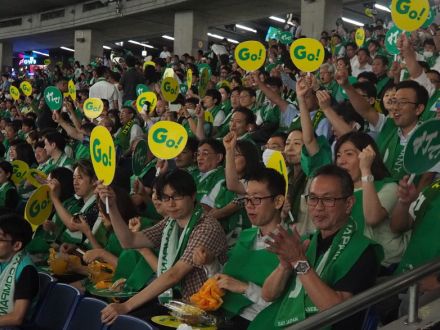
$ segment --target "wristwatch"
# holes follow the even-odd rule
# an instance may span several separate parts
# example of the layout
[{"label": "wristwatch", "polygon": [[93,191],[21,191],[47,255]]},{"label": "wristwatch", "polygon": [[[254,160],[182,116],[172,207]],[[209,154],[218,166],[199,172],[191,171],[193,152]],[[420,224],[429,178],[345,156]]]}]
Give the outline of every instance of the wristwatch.
[{"label": "wristwatch", "polygon": [[296,262],[293,267],[294,270],[297,275],[303,275],[307,274],[311,267],[310,266],[307,260],[300,260]]},{"label": "wristwatch", "polygon": [[362,176],[361,179],[362,182],[374,182],[374,176],[370,174],[371,175]]}]

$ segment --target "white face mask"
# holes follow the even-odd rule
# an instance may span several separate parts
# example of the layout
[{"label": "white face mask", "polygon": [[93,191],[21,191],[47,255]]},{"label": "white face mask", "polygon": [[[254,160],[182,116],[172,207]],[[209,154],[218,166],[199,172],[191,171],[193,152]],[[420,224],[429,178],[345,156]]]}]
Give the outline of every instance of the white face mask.
[{"label": "white face mask", "polygon": [[67,112],[67,110],[66,106],[63,106],[62,108],[62,112]]},{"label": "white face mask", "polygon": [[188,112],[190,116],[195,116],[196,110],[194,109],[187,109]]},{"label": "white face mask", "polygon": [[433,56],[434,54],[433,52],[429,51],[425,51],[424,50],[423,55],[425,58],[429,58]]}]

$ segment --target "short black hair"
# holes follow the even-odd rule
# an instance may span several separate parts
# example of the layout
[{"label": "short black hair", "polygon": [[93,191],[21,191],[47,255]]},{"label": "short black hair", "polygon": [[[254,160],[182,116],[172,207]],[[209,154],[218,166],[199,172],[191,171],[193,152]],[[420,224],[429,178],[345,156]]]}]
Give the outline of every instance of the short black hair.
[{"label": "short black hair", "polygon": [[363,92],[367,94],[368,97],[372,97],[376,98],[377,94],[377,92],[376,88],[373,83],[369,82],[360,82],[353,84],[353,86],[355,89],[359,89]]},{"label": "short black hair", "polygon": [[376,55],[374,59],[378,59],[382,61],[382,63],[384,66],[388,66],[389,65],[389,61],[387,57],[382,55]]},{"label": "short black hair", "polygon": [[207,144],[213,149],[215,153],[224,155],[223,156],[223,160],[226,152],[223,143],[216,139],[212,138],[207,138],[202,140],[201,140],[198,145],[198,147],[200,147],[205,144]]},{"label": "short black hair", "polygon": [[240,93],[242,92],[246,92],[252,97],[256,97],[256,93],[255,89],[254,89],[250,87],[243,87],[240,92]]},{"label": "short black hair", "polygon": [[32,239],[32,228],[30,224],[26,220],[20,216],[16,214],[12,213],[0,216],[0,228],[4,234],[10,236],[14,244],[16,242],[21,242],[22,244],[21,250],[25,248],[25,247]]},{"label": "short black hair", "polygon": [[342,193],[343,196],[346,197],[352,196],[354,192],[354,184],[352,179],[349,173],[344,169],[333,164],[329,164],[319,168],[313,173],[312,177],[312,181],[319,176],[329,176],[338,178],[340,181]]},{"label": "short black hair", "polygon": [[281,195],[285,196],[286,186],[286,182],[283,176],[277,171],[271,168],[262,167],[250,176],[248,180],[251,181],[255,181],[266,184],[270,195],[275,196]]},{"label": "short black hair", "polygon": [[64,136],[60,133],[56,131],[52,131],[45,134],[44,137],[50,143],[55,143],[56,147],[61,151],[64,152],[65,147],[66,145],[66,141]]},{"label": "short black hair", "polygon": [[255,124],[256,120],[256,117],[252,110],[249,109],[245,107],[239,107],[233,112],[236,113],[242,113],[245,117],[246,124]]},{"label": "short black hair", "polygon": [[365,71],[360,73],[359,73],[357,77],[358,80],[362,78],[366,79],[367,80],[373,84],[376,84],[377,82],[377,77],[373,72],[369,71]]},{"label": "short black hair", "polygon": [[429,99],[429,94],[426,88],[417,82],[413,80],[405,80],[396,85],[396,91],[400,90],[401,89],[411,89],[415,91],[416,93],[416,103],[419,105],[423,105],[426,107],[427,104]]},{"label": "short black hair", "polygon": [[186,170],[178,169],[174,169],[163,174],[158,177],[155,184],[156,186],[158,198],[162,199],[164,187],[168,185],[179,195],[182,196],[191,196],[195,195],[197,190],[195,182],[191,174],[189,174]]},{"label": "short black hair", "polygon": [[199,141],[194,137],[188,137],[188,139],[185,148],[193,153],[197,152],[198,147],[199,143]]},{"label": "short black hair", "polygon": [[222,100],[222,97],[219,91],[215,89],[208,89],[205,94],[205,96],[209,96],[216,100],[215,103],[215,105],[217,105],[221,104]]},{"label": "short black hair", "polygon": [[359,54],[359,52],[364,51],[368,57],[369,55],[370,57],[370,53],[368,49],[366,48],[360,48],[357,50],[357,54]]}]

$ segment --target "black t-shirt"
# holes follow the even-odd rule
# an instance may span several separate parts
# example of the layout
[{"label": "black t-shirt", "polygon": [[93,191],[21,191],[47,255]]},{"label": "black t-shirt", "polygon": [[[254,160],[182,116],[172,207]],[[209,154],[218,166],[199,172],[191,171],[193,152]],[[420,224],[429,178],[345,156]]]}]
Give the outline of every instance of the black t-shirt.
[{"label": "black t-shirt", "polygon": [[[380,268],[380,264],[376,255],[374,247],[370,245],[363,253],[347,274],[333,285],[332,284],[332,289],[343,292],[349,292],[355,295],[373,286]],[[365,316],[365,312],[360,312],[332,326],[332,330],[361,329]],[[323,240],[320,234],[318,238],[317,257],[325,253],[330,246],[336,234]]]},{"label": "black t-shirt", "polygon": [[39,288],[39,279],[37,269],[33,266],[29,265],[24,267],[19,277],[15,286],[14,299],[15,300],[23,299],[27,300],[31,300],[37,296]]}]

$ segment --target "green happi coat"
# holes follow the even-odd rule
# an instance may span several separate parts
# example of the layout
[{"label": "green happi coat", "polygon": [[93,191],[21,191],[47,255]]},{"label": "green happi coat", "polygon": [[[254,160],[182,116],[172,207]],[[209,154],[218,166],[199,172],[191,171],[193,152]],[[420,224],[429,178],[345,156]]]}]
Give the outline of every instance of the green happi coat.
[{"label": "green happi coat", "polygon": [[[351,269],[369,246],[372,245],[376,248],[376,253],[378,260],[382,260],[382,251],[380,247],[365,237],[357,228],[355,222],[351,219],[335,236],[329,249],[321,256],[316,255],[317,252],[319,231],[317,231],[309,237],[310,243],[306,253],[307,259],[310,265],[324,282],[331,287],[344,277]],[[318,308],[314,304],[303,287],[299,278],[293,275],[289,286],[284,295],[257,315],[248,329],[252,330],[259,329],[275,329],[282,328],[301,321],[319,312]]]}]

